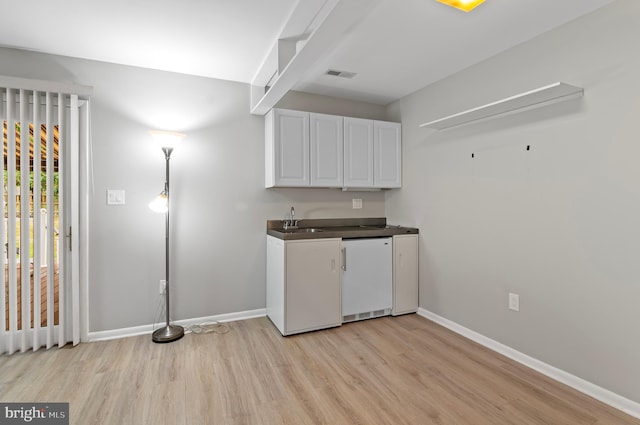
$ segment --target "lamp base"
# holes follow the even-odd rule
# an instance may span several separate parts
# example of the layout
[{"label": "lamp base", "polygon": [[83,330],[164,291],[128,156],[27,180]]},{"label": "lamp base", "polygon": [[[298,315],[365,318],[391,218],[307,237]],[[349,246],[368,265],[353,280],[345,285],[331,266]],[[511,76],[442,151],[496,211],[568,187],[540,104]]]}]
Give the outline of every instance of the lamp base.
[{"label": "lamp base", "polygon": [[182,326],[174,325],[168,325],[153,332],[152,337],[153,342],[158,343],[166,343],[176,341],[184,336],[184,329]]}]

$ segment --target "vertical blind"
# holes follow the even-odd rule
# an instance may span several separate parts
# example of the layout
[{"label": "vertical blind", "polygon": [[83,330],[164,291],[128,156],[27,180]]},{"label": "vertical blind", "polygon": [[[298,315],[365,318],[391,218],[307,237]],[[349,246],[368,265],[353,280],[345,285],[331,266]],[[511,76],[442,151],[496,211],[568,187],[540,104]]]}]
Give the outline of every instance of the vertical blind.
[{"label": "vertical blind", "polygon": [[3,200],[0,210],[0,232],[3,236],[4,252],[0,260],[4,272],[0,274],[0,354],[10,354],[43,347],[64,346],[68,341],[78,342],[78,289],[68,284],[69,256],[71,230],[67,218],[70,212],[68,157],[72,151],[73,140],[77,141],[78,125],[77,113],[78,95],[32,90],[22,88],[0,87],[1,98],[0,119],[3,125],[4,158],[3,165],[3,184],[0,190],[0,196]]}]

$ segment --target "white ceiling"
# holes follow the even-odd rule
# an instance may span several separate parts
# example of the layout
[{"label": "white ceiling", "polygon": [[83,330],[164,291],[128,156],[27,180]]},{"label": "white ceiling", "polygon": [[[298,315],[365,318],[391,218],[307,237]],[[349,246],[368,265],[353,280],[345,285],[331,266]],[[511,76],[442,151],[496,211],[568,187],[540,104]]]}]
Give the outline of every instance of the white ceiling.
[{"label": "white ceiling", "polygon": [[[114,0],[104,1],[68,0],[55,2],[50,0],[0,0],[5,18],[0,26],[0,45],[49,53],[250,83],[289,20],[299,0]],[[315,61],[299,78],[293,88],[297,90],[370,102],[384,105],[451,74],[607,4],[615,0],[487,0],[471,13],[464,13],[433,0],[372,0],[370,9],[361,11],[363,18]],[[358,73],[354,79],[343,79],[324,75],[329,68]]]}]

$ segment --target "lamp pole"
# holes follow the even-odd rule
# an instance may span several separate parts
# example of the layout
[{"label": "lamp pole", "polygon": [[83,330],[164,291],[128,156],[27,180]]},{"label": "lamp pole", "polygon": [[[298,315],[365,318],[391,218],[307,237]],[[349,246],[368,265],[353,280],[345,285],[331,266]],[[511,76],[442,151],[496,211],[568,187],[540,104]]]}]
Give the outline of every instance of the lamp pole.
[{"label": "lamp pole", "polygon": [[165,343],[177,340],[184,336],[184,327],[170,324],[170,190],[169,184],[170,180],[170,158],[173,148],[169,147],[162,147],[165,157],[165,172],[166,176],[165,181],[165,189],[167,208],[165,215],[166,222],[165,225],[165,286],[164,290],[165,300],[165,326],[154,331],[152,335],[153,342],[160,343]]}]

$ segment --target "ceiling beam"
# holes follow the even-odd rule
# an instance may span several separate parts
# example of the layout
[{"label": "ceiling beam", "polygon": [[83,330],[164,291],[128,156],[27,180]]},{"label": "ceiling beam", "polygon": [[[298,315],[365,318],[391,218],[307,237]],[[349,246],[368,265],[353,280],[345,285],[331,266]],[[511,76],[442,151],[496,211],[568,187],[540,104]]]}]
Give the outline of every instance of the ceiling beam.
[{"label": "ceiling beam", "polygon": [[[264,115],[275,106],[278,101],[301,80],[316,61],[332,50],[349,30],[353,29],[380,0],[326,0],[317,11],[308,25],[303,26],[298,22],[292,25],[291,18],[282,35],[276,42],[270,54],[266,59],[251,84],[251,113],[257,115]],[[307,28],[298,37],[294,36],[291,31],[292,27]],[[292,17],[306,16],[307,21],[311,17],[307,9],[306,13],[293,13]],[[291,43],[295,44],[295,53],[291,49]]]}]

